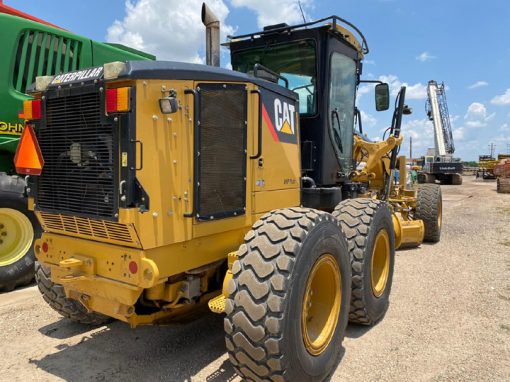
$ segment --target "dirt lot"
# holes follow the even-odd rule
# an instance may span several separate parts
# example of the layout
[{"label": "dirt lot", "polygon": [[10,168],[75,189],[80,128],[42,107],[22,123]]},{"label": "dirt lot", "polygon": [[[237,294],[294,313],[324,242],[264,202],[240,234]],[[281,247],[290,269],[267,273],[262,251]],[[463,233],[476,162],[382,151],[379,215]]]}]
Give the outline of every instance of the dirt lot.
[{"label": "dirt lot", "polygon": [[[343,344],[344,354],[332,380],[389,381],[425,380],[440,381],[510,381],[510,195],[496,194],[494,182],[478,182],[466,177],[464,186],[444,186],[444,229],[441,243],[398,252],[390,308],[384,320],[372,328],[349,326],[346,339]],[[60,380],[75,381],[129,380],[174,381],[239,381],[228,362],[224,347],[222,318],[213,314],[186,325],[169,327],[145,327],[134,330],[119,322],[93,330],[63,320],[45,304],[34,287],[0,295],[0,377],[2,381],[25,380],[48,381]]]}]

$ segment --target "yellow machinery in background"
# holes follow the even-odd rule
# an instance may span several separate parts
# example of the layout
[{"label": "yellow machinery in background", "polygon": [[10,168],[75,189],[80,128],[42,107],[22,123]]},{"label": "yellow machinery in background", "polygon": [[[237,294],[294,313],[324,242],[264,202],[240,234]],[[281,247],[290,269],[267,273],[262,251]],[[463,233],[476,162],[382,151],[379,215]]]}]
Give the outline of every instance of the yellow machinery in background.
[{"label": "yellow machinery in background", "polygon": [[[170,62],[115,62],[97,68],[49,77],[38,77],[33,101],[27,101],[24,107],[42,111],[27,122],[15,161],[19,172],[30,175],[30,202],[45,232],[36,244],[38,287],[49,305],[66,317],[82,323],[101,324],[112,318],[136,325],[161,323],[195,314],[208,305],[213,312],[225,314],[226,346],[235,369],[247,380],[322,381],[336,368],[347,321],[371,325],[382,318],[388,307],[393,274],[395,248],[439,240],[441,228],[441,194],[438,185],[420,185],[417,192],[406,188],[405,158],[397,155],[402,139],[400,132],[402,115],[409,112],[404,103],[405,87],[400,90],[388,138],[382,142],[370,142],[363,135],[359,116],[359,131],[355,131],[355,94],[360,82],[362,57],[369,51],[364,37],[354,25],[336,16],[296,26],[281,24],[229,40],[233,71],[209,66]],[[202,14],[211,41],[216,41],[219,22],[205,5]],[[389,109],[388,84],[376,85],[376,109]],[[208,52],[209,62],[219,62],[213,53],[219,51],[216,42]]]},{"label": "yellow machinery in background", "polygon": [[496,165],[500,162],[490,155],[479,155],[479,165],[478,169],[476,173],[476,178],[482,177],[482,179],[496,179],[496,175],[494,173],[494,169]]}]

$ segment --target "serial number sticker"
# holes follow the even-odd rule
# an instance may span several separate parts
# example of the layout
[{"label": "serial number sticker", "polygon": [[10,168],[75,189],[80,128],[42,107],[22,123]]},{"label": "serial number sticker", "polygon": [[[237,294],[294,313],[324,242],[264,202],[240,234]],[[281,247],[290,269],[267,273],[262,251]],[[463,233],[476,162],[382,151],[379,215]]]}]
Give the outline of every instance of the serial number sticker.
[{"label": "serial number sticker", "polygon": [[122,156],[121,160],[122,164],[122,167],[128,167],[128,156],[127,152],[122,152]]}]

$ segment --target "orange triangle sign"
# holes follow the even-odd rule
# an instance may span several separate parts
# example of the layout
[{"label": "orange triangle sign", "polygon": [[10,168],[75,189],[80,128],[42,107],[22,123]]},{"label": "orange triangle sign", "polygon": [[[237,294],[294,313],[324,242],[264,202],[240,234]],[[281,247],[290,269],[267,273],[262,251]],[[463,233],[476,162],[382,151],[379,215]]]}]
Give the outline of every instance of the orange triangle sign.
[{"label": "orange triangle sign", "polygon": [[27,124],[24,129],[15,155],[14,162],[17,172],[21,174],[32,175],[40,175],[44,164],[44,160],[37,140],[31,124]]}]

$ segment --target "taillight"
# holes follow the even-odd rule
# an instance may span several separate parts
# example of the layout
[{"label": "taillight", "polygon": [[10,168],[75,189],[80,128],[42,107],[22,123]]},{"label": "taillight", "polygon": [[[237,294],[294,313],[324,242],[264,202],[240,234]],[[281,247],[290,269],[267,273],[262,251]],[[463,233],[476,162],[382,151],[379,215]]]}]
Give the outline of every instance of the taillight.
[{"label": "taillight", "polygon": [[44,164],[44,159],[31,124],[26,124],[19,142],[16,152],[14,160],[16,171],[21,174],[32,175],[40,175]]},{"label": "taillight", "polygon": [[31,120],[37,120],[41,119],[42,115],[41,110],[41,106],[42,104],[40,99],[35,99],[37,100],[25,100],[23,106],[24,111],[23,114],[24,119]]},{"label": "taillight", "polygon": [[121,87],[123,88],[107,89],[106,92],[106,111],[108,114],[113,113],[126,112],[130,110],[130,87]]}]

